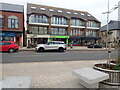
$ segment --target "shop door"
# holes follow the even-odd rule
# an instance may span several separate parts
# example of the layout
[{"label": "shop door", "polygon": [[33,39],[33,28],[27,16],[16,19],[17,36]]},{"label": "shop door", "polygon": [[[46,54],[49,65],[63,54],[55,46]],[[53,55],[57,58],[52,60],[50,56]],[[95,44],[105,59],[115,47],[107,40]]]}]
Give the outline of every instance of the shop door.
[{"label": "shop door", "polygon": [[19,46],[20,44],[20,38],[18,37],[16,37],[16,44],[17,42]]}]

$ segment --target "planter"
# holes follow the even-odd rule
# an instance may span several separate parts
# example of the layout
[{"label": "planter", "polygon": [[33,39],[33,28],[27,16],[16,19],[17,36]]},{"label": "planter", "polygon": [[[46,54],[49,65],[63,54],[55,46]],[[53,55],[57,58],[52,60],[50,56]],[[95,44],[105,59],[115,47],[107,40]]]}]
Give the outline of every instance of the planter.
[{"label": "planter", "polygon": [[92,67],[95,69],[106,73],[109,74],[109,79],[103,81],[103,83],[112,85],[116,85],[119,86],[120,84],[120,70],[114,70],[104,69],[101,67],[99,67],[107,64],[105,63],[100,64],[102,63],[98,64],[96,64]]}]

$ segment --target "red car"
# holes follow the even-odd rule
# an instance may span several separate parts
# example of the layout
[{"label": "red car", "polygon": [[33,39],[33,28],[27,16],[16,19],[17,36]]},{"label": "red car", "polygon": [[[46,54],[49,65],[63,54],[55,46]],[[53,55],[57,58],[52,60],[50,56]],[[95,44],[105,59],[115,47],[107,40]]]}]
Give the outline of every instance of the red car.
[{"label": "red car", "polygon": [[18,44],[12,41],[0,41],[0,51],[7,51],[11,53],[12,53],[18,50],[19,48]]}]

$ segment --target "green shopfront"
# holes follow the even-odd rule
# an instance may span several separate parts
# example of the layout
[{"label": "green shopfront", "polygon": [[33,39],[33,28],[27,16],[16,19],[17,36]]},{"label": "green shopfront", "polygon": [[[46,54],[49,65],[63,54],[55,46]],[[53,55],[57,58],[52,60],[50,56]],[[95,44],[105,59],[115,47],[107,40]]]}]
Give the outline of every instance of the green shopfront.
[{"label": "green shopfront", "polygon": [[51,35],[49,39],[49,41],[62,41],[66,43],[68,46],[69,40],[68,42],[69,36],[61,36],[55,35]]}]

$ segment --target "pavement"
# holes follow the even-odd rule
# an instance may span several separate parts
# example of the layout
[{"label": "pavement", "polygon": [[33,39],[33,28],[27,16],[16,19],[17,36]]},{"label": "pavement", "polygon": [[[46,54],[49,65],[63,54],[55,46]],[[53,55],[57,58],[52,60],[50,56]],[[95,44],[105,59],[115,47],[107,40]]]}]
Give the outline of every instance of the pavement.
[{"label": "pavement", "polygon": [[[97,60],[92,60],[88,62],[87,60],[80,61],[76,61],[72,60],[74,61],[69,61],[53,62],[38,62],[32,63],[34,62],[30,63],[16,63],[4,64],[0,64],[0,67],[2,67],[2,71],[0,73],[2,74],[0,74],[2,78],[3,79],[10,76],[28,76],[32,77],[32,84],[31,82],[32,87],[30,88],[86,88],[81,85],[80,86],[79,80],[75,78],[72,74],[72,70],[88,67],[91,68],[93,68],[93,64],[95,63],[99,63],[99,61]],[[108,85],[107,86],[105,85],[101,85],[100,83],[100,87],[103,88],[116,88],[111,86]]]},{"label": "pavement", "polygon": [[[88,48],[84,46],[74,46],[73,48],[67,47],[67,51],[106,51],[108,49],[104,48]],[[19,50],[22,51],[35,51],[35,48],[30,48],[24,47],[20,47]],[[111,48],[111,50],[115,50],[115,48]]]},{"label": "pavement", "polygon": [[[12,63],[0,64],[0,80],[1,80],[7,77],[14,76],[28,76],[32,77],[32,87],[30,88],[85,88],[84,86],[80,85],[79,80],[76,79],[72,74],[72,70],[83,68],[89,67],[87,68],[93,68],[93,65],[96,63],[100,63],[100,61],[98,60],[89,60],[91,61],[85,60],[80,61],[72,60],[74,61],[69,61],[51,62],[38,62],[20,63]],[[73,47],[72,49],[68,47],[67,51],[68,50],[72,51],[73,50],[107,50],[105,49],[90,49],[86,47]],[[118,90],[120,89],[120,86],[118,87],[108,85],[100,84],[100,88],[119,88]],[[20,47],[21,52],[22,51],[31,50],[35,50],[35,48],[32,48]],[[106,62],[106,60],[101,61],[104,62]]]}]

